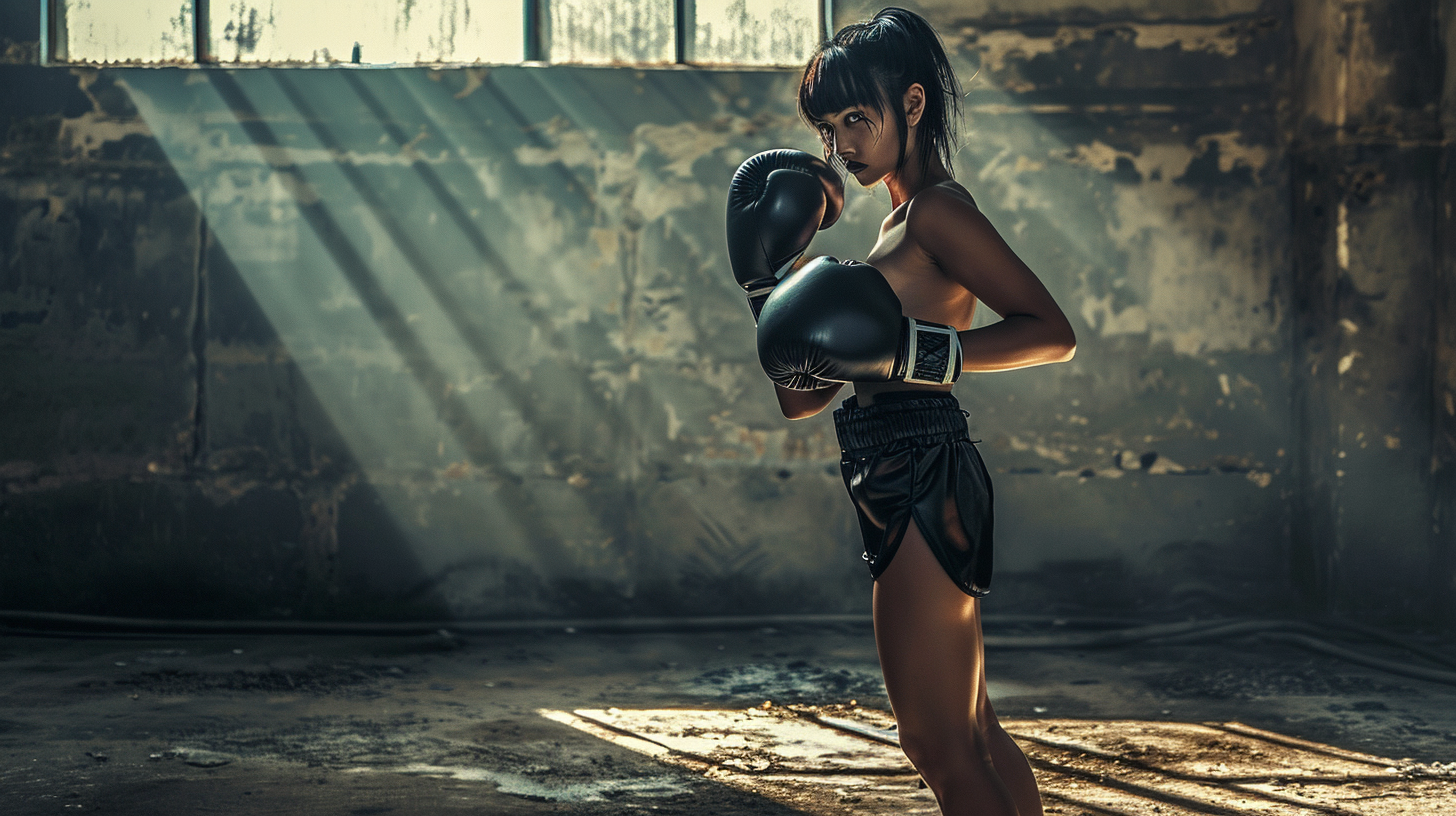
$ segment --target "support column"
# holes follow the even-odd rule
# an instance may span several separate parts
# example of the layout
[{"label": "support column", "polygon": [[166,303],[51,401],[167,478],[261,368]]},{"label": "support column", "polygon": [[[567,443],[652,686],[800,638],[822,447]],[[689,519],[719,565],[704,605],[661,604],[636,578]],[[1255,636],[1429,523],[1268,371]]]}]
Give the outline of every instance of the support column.
[{"label": "support column", "polygon": [[1431,67],[1442,64],[1434,0],[1353,0],[1341,3],[1295,0],[1293,10],[1295,68],[1290,146],[1297,314],[1294,321],[1296,407],[1302,424],[1293,549],[1295,578],[1308,609],[1391,622],[1428,621],[1437,609],[1431,578],[1441,561],[1430,519],[1435,495],[1432,475],[1433,341],[1438,313],[1433,296],[1438,280],[1438,228],[1441,75]]},{"label": "support column", "polygon": [[1438,236],[1436,274],[1433,298],[1432,456],[1430,466],[1433,498],[1433,563],[1431,590],[1437,605],[1438,622],[1448,631],[1456,628],[1456,212],[1456,150],[1450,142],[1450,134],[1456,133],[1456,57],[1456,0],[1440,0],[1437,30],[1440,34],[1444,63],[1440,121],[1442,138],[1436,218]]}]

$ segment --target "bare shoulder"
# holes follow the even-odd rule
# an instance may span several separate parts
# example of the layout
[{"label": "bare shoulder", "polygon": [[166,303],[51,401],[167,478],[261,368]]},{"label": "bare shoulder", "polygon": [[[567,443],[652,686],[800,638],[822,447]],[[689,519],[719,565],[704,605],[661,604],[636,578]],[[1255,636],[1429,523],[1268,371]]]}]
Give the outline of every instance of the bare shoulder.
[{"label": "bare shoulder", "polygon": [[930,186],[923,190],[916,196],[917,200],[929,193],[927,200],[942,199],[946,198],[967,203],[974,209],[978,209],[973,197],[969,191],[957,181],[952,179]]},{"label": "bare shoulder", "polygon": [[989,231],[994,234],[995,230],[979,209],[970,193],[956,182],[946,182],[922,189],[909,201],[905,218],[907,233],[934,255],[935,246],[944,244],[945,240],[959,234]]},{"label": "bare shoulder", "polygon": [[957,185],[946,183],[922,190],[912,198],[907,216],[906,233],[946,276],[977,296],[984,303],[999,314],[1025,311],[1034,300],[1039,304],[1048,297],[1034,273],[1016,254],[964,190]]}]

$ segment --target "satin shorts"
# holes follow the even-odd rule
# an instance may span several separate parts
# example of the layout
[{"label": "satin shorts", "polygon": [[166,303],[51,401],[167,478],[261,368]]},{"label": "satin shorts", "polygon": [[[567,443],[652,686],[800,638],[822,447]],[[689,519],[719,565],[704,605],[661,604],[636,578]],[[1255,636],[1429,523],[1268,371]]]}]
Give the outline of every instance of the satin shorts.
[{"label": "satin shorts", "polygon": [[989,593],[993,551],[993,496],[990,476],[967,430],[966,416],[955,397],[946,392],[906,391],[877,394],[874,404],[861,408],[852,396],[833,413],[842,455],[840,471],[855,506],[864,543],[864,557],[874,579],[887,569],[912,520],[951,580],[965,593],[978,598]]}]

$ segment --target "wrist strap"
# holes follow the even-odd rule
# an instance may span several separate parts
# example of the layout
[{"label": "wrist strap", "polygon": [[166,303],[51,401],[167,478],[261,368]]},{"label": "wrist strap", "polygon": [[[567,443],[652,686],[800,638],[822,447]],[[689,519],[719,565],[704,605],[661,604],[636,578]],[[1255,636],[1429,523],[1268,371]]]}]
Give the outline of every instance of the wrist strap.
[{"label": "wrist strap", "polygon": [[958,333],[954,327],[936,323],[918,321],[906,316],[907,326],[906,334],[908,347],[905,351],[905,371],[902,381],[919,384],[950,384],[958,377],[962,363]]}]

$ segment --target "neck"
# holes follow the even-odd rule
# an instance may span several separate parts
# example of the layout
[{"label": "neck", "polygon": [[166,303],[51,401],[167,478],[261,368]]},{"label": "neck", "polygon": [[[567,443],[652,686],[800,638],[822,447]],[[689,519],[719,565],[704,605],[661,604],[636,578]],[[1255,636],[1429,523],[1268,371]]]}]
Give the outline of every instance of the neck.
[{"label": "neck", "polygon": [[917,193],[925,188],[951,179],[950,174],[938,159],[932,161],[925,173],[921,172],[918,156],[913,152],[906,156],[905,165],[902,170],[886,177],[884,182],[890,194],[893,207],[898,207]]}]

